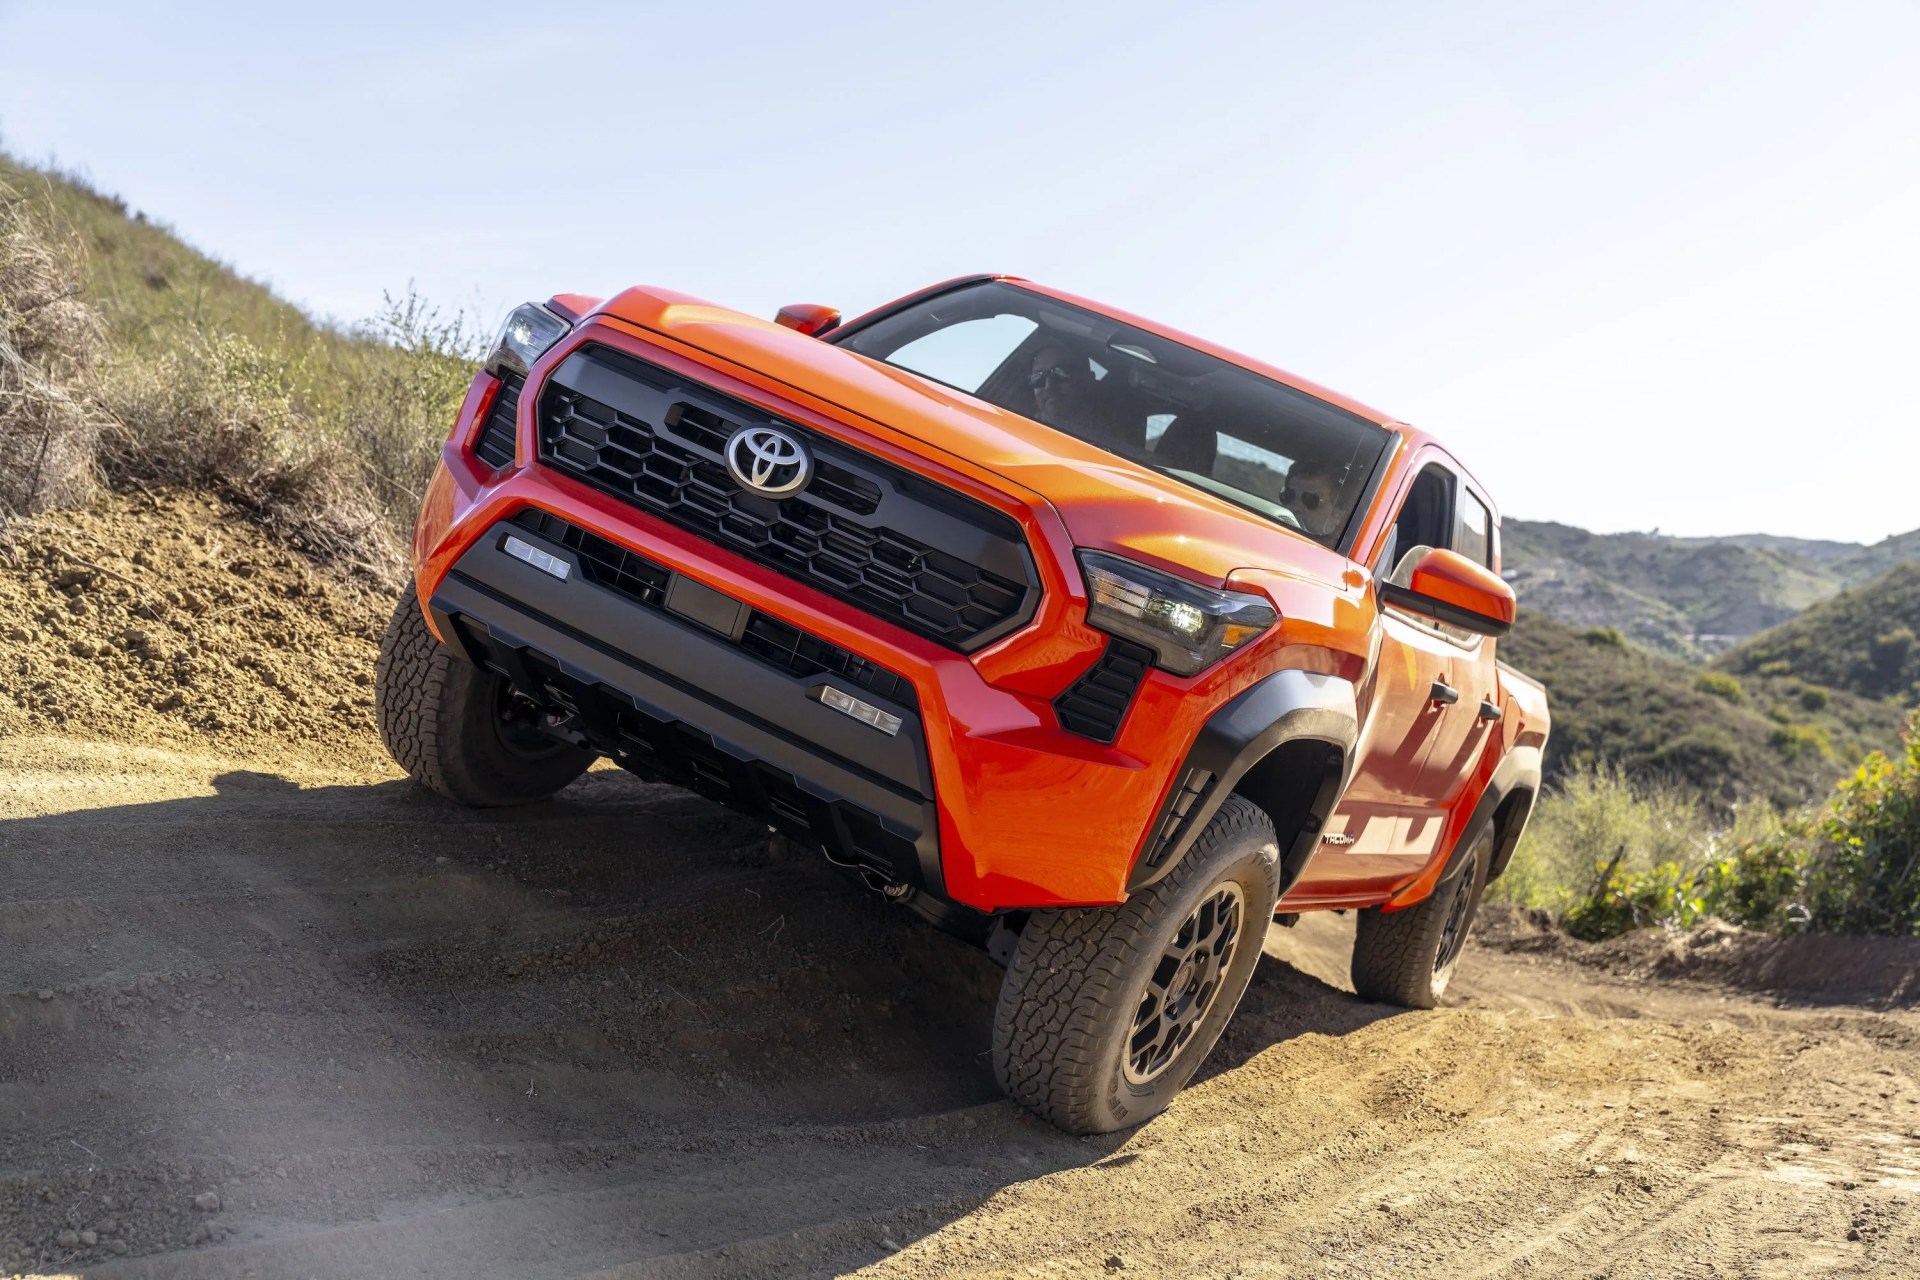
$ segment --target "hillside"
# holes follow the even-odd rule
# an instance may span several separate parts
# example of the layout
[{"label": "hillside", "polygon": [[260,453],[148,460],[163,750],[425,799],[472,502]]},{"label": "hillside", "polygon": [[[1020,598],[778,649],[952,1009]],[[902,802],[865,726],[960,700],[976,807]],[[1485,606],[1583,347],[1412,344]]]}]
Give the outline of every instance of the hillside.
[{"label": "hillside", "polygon": [[84,251],[84,298],[105,320],[109,342],[118,350],[168,350],[177,348],[186,335],[234,334],[254,342],[292,349],[348,343],[351,339],[317,323],[263,286],[185,243],[167,227],[128,207],[122,199],[97,192],[77,177],[34,169],[0,153],[0,190],[9,190],[79,242]]},{"label": "hillside", "polygon": [[1502,526],[1505,570],[1527,607],[1575,627],[1613,627],[1637,644],[1668,657],[1698,663],[1848,588],[1865,582],[1899,563],[1920,561],[1920,529],[1867,545],[1759,534],[1709,538],[1681,538],[1645,533],[1597,534],[1562,524],[1512,519]]},{"label": "hillside", "polygon": [[1553,729],[1546,763],[1550,779],[1581,763],[1611,764],[1637,776],[1680,779],[1728,803],[1753,796],[1786,806],[1817,797],[1868,750],[1895,745],[1902,715],[1896,706],[1836,691],[1808,697],[1806,685],[1790,676],[1772,675],[1744,679],[1667,660],[1624,642],[1619,633],[1604,629],[1579,630],[1534,611],[1524,611],[1512,634],[1501,642],[1503,659],[1545,683],[1552,697]]},{"label": "hillside", "polygon": [[1753,638],[1718,658],[1716,668],[1739,676],[1790,677],[1814,686],[1910,705],[1920,705],[1920,579],[1920,563],[1906,563],[1864,585],[1817,604],[1793,620]]}]

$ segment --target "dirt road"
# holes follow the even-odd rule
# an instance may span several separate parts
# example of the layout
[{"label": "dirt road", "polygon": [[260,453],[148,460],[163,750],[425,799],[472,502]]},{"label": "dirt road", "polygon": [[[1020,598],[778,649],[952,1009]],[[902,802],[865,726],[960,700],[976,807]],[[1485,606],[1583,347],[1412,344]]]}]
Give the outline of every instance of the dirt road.
[{"label": "dirt road", "polygon": [[1068,1139],[998,1099],[984,1054],[998,972],[987,959],[860,892],[821,862],[770,848],[761,830],[685,794],[597,770],[555,803],[505,815],[456,812],[369,768],[14,736],[0,749],[0,1273],[130,1276],[814,1276],[867,1268],[881,1276],[1771,1276],[1920,1274],[1920,1014],[1838,1004],[1785,1006],[1723,987],[1620,978],[1524,939],[1470,955],[1456,1006],[1417,1015],[1362,1003],[1342,989],[1340,920],[1275,931],[1243,1010],[1200,1081],[1165,1115],[1135,1133]]}]

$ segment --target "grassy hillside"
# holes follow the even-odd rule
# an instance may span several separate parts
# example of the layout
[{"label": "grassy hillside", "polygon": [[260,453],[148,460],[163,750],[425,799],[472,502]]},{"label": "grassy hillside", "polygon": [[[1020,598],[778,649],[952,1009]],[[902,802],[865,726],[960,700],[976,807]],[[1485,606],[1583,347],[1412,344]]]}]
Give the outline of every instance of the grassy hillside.
[{"label": "grassy hillside", "polygon": [[159,350],[176,348],[186,335],[200,333],[233,334],[265,347],[304,352],[314,346],[350,345],[350,338],[318,324],[264,287],[184,243],[162,224],[71,177],[35,170],[0,154],[0,184],[45,218],[45,222],[76,239],[83,251],[85,300],[102,316],[110,343],[120,350]]},{"label": "grassy hillside", "polygon": [[[0,158],[0,372],[0,459],[26,480],[0,491],[0,512],[71,505],[96,486],[135,490],[168,486],[219,492],[295,543],[392,578],[403,568],[400,550],[430,468],[472,372],[472,331],[411,297],[391,302],[384,313],[348,330],[318,324],[270,291],[185,244],[164,227],[82,183]],[[29,397],[10,392],[14,381],[30,388]]]},{"label": "grassy hillside", "polygon": [[1525,612],[1511,635],[1500,642],[1503,658],[1542,681],[1550,691],[1554,724],[1546,767],[1554,780],[1581,766],[1611,766],[1639,779],[1680,781],[1727,803],[1754,796],[1787,806],[1817,797],[1870,750],[1897,744],[1901,713],[1895,706],[1835,691],[1810,699],[1803,683],[1787,676],[1741,677],[1677,663],[1626,643],[1616,630],[1573,628],[1535,612]]},{"label": "grassy hillside", "polygon": [[1920,563],[1906,563],[1865,585],[1815,605],[1795,620],[1753,638],[1722,656],[1714,666],[1747,680],[1754,677],[1797,680],[1810,689],[1823,689],[1920,706],[1920,599]]}]

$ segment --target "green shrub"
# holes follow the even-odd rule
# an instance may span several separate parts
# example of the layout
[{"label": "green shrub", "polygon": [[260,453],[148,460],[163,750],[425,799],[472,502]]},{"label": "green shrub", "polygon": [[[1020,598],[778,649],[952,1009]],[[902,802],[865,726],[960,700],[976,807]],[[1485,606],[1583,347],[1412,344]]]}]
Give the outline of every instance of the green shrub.
[{"label": "green shrub", "polygon": [[1808,686],[1799,691],[1797,700],[1802,709],[1812,714],[1825,710],[1829,705],[1831,698],[1829,691],[1818,686]]},{"label": "green shrub", "polygon": [[[1839,786],[1823,808],[1732,840],[1702,855],[1637,864],[1623,843],[1597,871],[1585,896],[1577,892],[1577,858],[1562,854],[1557,892],[1531,888],[1538,905],[1558,908],[1570,932],[1593,940],[1645,925],[1687,927],[1710,914],[1742,925],[1778,932],[1804,930],[1920,936],[1920,712],[1911,714],[1899,754],[1875,753]],[[1610,804],[1624,812],[1648,807],[1643,799],[1615,797]],[[1534,874],[1544,869],[1535,852]]]},{"label": "green shrub", "polygon": [[1734,840],[1758,837],[1772,829],[1775,821],[1766,804],[1742,804],[1726,819],[1696,789],[1676,781],[1633,781],[1617,768],[1591,765],[1575,769],[1543,795],[1504,876],[1489,891],[1496,898],[1546,910],[1558,918],[1573,916],[1618,877],[1647,873],[1665,865],[1694,865],[1720,858]]},{"label": "green shrub", "polygon": [[1737,705],[1746,700],[1745,690],[1738,678],[1719,671],[1704,671],[1695,679],[1694,688],[1699,691]]},{"label": "green shrub", "polygon": [[1789,761],[1813,760],[1831,760],[1834,754],[1830,738],[1826,730],[1820,726],[1786,723],[1772,731],[1769,739],[1770,745]]},{"label": "green shrub", "polygon": [[1626,645],[1625,638],[1616,627],[1602,627],[1585,630],[1580,637],[1589,644],[1599,647],[1614,649],[1624,649]]},{"label": "green shrub", "polygon": [[1778,659],[1761,663],[1756,669],[1758,673],[1764,676],[1783,676],[1790,675],[1793,670],[1792,663],[1784,659]]}]

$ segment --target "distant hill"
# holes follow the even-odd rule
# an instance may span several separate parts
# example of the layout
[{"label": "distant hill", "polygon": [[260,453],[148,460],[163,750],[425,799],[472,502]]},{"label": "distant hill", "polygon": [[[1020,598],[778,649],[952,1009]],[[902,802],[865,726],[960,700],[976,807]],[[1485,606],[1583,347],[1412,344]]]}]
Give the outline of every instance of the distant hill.
[{"label": "distant hill", "polygon": [[1896,744],[1902,712],[1895,705],[1824,688],[1812,694],[1804,681],[1786,674],[1740,676],[1671,661],[1626,643],[1616,630],[1574,628],[1534,611],[1524,611],[1519,624],[1500,644],[1502,658],[1548,686],[1554,725],[1546,763],[1550,780],[1575,763],[1610,763],[1636,775],[1683,780],[1727,802],[1757,797],[1785,806],[1815,798],[1868,751]]},{"label": "distant hill", "polygon": [[1864,585],[1817,604],[1790,622],[1760,634],[1722,655],[1714,666],[1737,676],[1790,676],[1808,684],[1908,705],[1920,705],[1920,610],[1920,563],[1905,563]]},{"label": "distant hill", "polygon": [[1758,534],[1711,538],[1681,538],[1645,533],[1597,534],[1562,524],[1511,519],[1503,522],[1504,569],[1526,607],[1576,627],[1613,627],[1635,643],[1665,656],[1689,662],[1705,661],[1760,632],[1791,619],[1810,606],[1902,563],[1920,562],[1920,529],[1869,545]]}]

